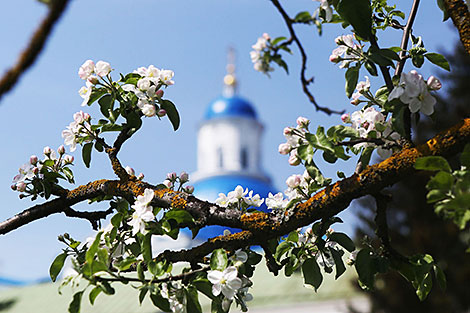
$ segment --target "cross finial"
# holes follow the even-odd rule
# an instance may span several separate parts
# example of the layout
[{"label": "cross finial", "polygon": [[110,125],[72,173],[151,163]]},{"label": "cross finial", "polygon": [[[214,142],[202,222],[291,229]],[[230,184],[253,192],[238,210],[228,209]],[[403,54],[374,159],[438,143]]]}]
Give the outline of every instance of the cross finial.
[{"label": "cross finial", "polygon": [[227,73],[224,78],[224,95],[230,97],[228,96],[232,96],[236,93],[237,83],[235,72],[235,50],[232,46],[228,48],[227,59],[227,64],[226,69]]}]

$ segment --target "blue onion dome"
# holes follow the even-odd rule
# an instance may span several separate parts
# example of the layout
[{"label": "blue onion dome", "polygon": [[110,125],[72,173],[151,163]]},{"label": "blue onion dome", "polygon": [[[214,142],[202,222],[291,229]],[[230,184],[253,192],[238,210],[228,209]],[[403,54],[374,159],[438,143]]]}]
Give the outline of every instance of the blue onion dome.
[{"label": "blue onion dome", "polygon": [[[221,175],[208,177],[200,180],[194,183],[195,190],[194,194],[197,198],[213,202],[218,198],[219,193],[229,194],[227,192],[233,191],[240,184],[244,189],[253,190],[253,195],[259,194],[261,198],[266,198],[269,192],[274,194],[278,192],[276,190],[268,179],[263,179],[256,177],[245,175],[232,174],[234,175]],[[225,229],[229,229],[233,233],[241,230],[218,226],[209,226],[201,229],[196,238],[203,240],[221,235]],[[263,205],[257,209],[264,212],[269,211],[263,202]]]},{"label": "blue onion dome", "polygon": [[204,118],[207,120],[219,118],[236,117],[242,117],[246,118],[257,119],[257,115],[255,110],[251,103],[245,99],[237,95],[228,96],[221,96],[210,103],[206,110]]}]

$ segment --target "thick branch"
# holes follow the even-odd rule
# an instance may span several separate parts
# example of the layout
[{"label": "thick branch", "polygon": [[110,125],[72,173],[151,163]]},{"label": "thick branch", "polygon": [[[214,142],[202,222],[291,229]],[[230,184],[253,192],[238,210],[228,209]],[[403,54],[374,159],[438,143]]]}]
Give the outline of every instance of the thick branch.
[{"label": "thick branch", "polygon": [[302,62],[300,76],[303,92],[306,94],[309,100],[315,107],[317,111],[321,111],[329,115],[334,114],[343,114],[345,110],[341,111],[330,110],[330,108],[321,106],[318,104],[308,88],[308,86],[313,80],[313,78],[307,79],[305,74],[307,65],[307,56],[305,51],[300,41],[297,36],[293,27],[293,20],[291,19],[283,8],[278,0],[270,0],[276,8],[277,8],[285,22],[291,37],[291,41],[293,40],[296,44],[300,52]]},{"label": "thick branch", "polygon": [[50,5],[49,13],[40,25],[34,34],[28,46],[20,55],[15,65],[5,73],[0,81],[0,98],[14,86],[22,74],[34,63],[41,51],[53,28],[53,27],[63,13],[69,1],[67,0],[53,0]]},{"label": "thick branch", "polygon": [[466,4],[463,0],[444,0],[444,2],[447,12],[451,18],[455,26],[459,30],[460,39],[467,53],[470,54],[470,13]]}]

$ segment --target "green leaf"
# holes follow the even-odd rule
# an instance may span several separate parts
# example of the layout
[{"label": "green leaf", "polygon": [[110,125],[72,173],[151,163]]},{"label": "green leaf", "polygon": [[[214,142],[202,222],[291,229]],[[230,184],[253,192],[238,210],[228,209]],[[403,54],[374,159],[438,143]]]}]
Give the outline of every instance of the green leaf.
[{"label": "green leaf", "polygon": [[88,107],[90,105],[97,100],[103,95],[107,93],[107,89],[105,88],[93,88],[89,99],[87,103]]},{"label": "green leaf", "polygon": [[152,254],[151,233],[147,233],[143,238],[141,242],[141,252],[145,262],[150,263],[152,259]]},{"label": "green leaf", "polygon": [[369,73],[373,76],[378,76],[378,72],[375,63],[374,63],[370,61],[366,61],[364,64],[365,67]]},{"label": "green leaf", "polygon": [[345,78],[346,82],[345,87],[346,94],[348,98],[352,98],[351,97],[357,85],[359,73],[359,67],[355,66],[357,67],[352,67],[347,70],[345,74]]},{"label": "green leaf", "polygon": [[142,125],[142,120],[140,116],[137,112],[133,111],[126,115],[126,122],[127,126],[130,130],[131,135],[132,134],[136,132]]},{"label": "green leaf", "polygon": [[105,281],[101,281],[103,282],[99,282],[97,286],[99,286],[104,293],[108,295],[112,295],[115,294],[115,289],[110,285],[111,284]]},{"label": "green leaf", "polygon": [[274,256],[277,261],[280,261],[281,257],[288,252],[294,248],[294,245],[289,241],[282,241],[277,247]]},{"label": "green leaf", "polygon": [[197,289],[193,286],[189,286],[185,291],[187,300],[187,312],[196,313],[202,313],[202,309],[198,299],[198,293]]},{"label": "green leaf", "polygon": [[70,304],[68,309],[69,313],[80,313],[81,301],[84,291],[80,291],[74,294],[72,302]]},{"label": "green leaf", "polygon": [[308,285],[310,285],[314,287],[315,291],[317,291],[322,282],[323,278],[322,274],[321,273],[320,268],[315,258],[310,258],[306,260],[305,260],[302,265],[302,271],[304,278],[304,283]]},{"label": "green leaf", "polygon": [[73,173],[71,169],[67,167],[63,167],[62,170],[64,174],[67,179],[68,182],[73,184],[74,182],[74,177]]},{"label": "green leaf", "polygon": [[463,152],[462,152],[460,157],[461,165],[467,167],[467,169],[470,169],[470,144],[466,144],[464,148]]},{"label": "green leaf", "polygon": [[98,295],[102,292],[102,289],[98,287],[94,287],[89,294],[89,300],[91,305],[94,305],[95,300]]},{"label": "green leaf", "polygon": [[91,158],[91,154],[93,146],[93,143],[91,142],[86,144],[85,144],[82,149],[82,155],[83,161],[86,167],[89,168],[90,166]]},{"label": "green leaf", "polygon": [[64,265],[65,261],[67,257],[67,253],[63,252],[65,253],[60,254],[55,258],[50,267],[49,271],[51,279],[54,283],[56,281],[57,277],[62,269]]},{"label": "green leaf", "polygon": [[194,218],[186,210],[180,209],[174,209],[169,211],[165,214],[165,218],[168,220],[173,219],[179,224],[191,224],[194,222]]},{"label": "green leaf", "polygon": [[417,159],[414,165],[415,169],[421,170],[436,171],[440,170],[451,173],[451,168],[449,164],[446,159],[440,156],[428,156],[426,157],[422,157]]},{"label": "green leaf", "polygon": [[355,245],[353,241],[349,238],[349,236],[344,233],[338,232],[334,232],[329,236],[329,240],[337,243],[347,250],[347,251],[352,252],[355,250]]},{"label": "green leaf", "polygon": [[335,275],[335,279],[338,279],[346,270],[342,258],[342,253],[335,249],[331,248],[329,248],[330,253],[331,253],[335,263],[336,274]]},{"label": "green leaf", "polygon": [[170,312],[172,311],[168,300],[166,298],[162,297],[158,289],[156,293],[152,293],[150,294],[150,298],[153,304],[157,307],[164,312]]},{"label": "green leaf", "polygon": [[372,288],[374,281],[374,276],[376,272],[373,265],[373,261],[370,254],[371,251],[367,248],[366,248],[359,251],[356,257],[355,266],[357,272],[361,283],[363,284],[366,289]]},{"label": "green leaf", "polygon": [[176,107],[171,101],[167,100],[162,100],[161,105],[161,106],[166,112],[170,121],[172,124],[175,131],[179,128],[180,124],[180,118],[177,110]]},{"label": "green leaf", "polygon": [[440,8],[443,13],[443,21],[445,21],[450,17],[445,7],[444,0],[437,0],[438,7]]},{"label": "green leaf", "polygon": [[286,37],[278,37],[276,38],[272,40],[271,39],[271,44],[274,46],[281,42],[281,41],[286,40]]},{"label": "green leaf", "polygon": [[143,301],[145,298],[145,297],[149,290],[147,287],[144,287],[140,290],[139,295],[139,304],[141,305]]},{"label": "green leaf", "polygon": [[421,68],[424,62],[424,58],[422,54],[412,54],[412,61],[413,65],[417,67],[417,68]]},{"label": "green leaf", "polygon": [[294,21],[298,23],[307,23],[311,21],[312,20],[312,16],[310,12],[306,11],[302,11],[304,12],[300,12],[294,17]]},{"label": "green leaf", "polygon": [[369,0],[339,0],[336,5],[336,10],[343,19],[350,24],[351,24],[357,34],[361,37],[367,40],[371,39],[372,33],[371,31],[372,27],[372,11]]},{"label": "green leaf", "polygon": [[436,53],[427,53],[423,55],[432,63],[448,71],[450,71],[450,66],[448,62],[444,56],[440,54]]},{"label": "green leaf", "polygon": [[448,190],[452,187],[454,180],[454,179],[453,175],[447,172],[441,171],[440,170],[437,174],[430,179],[426,186],[427,189],[435,189]]},{"label": "green leaf", "polygon": [[400,61],[400,58],[398,54],[392,49],[380,49],[379,52],[382,56],[391,60],[398,61]]},{"label": "green leaf", "polygon": [[430,273],[426,273],[424,276],[424,277],[418,286],[416,293],[421,301],[424,301],[431,290],[432,288],[432,277]]},{"label": "green leaf", "polygon": [[212,253],[210,261],[210,268],[213,270],[217,270],[221,271],[225,269],[227,265],[228,261],[227,254],[225,250],[223,249],[217,249],[212,252]]},{"label": "green leaf", "polygon": [[97,251],[98,251],[101,238],[103,231],[101,231],[97,233],[95,238],[93,242],[86,252],[86,256],[85,258],[87,263],[90,264],[91,264]]},{"label": "green leaf", "polygon": [[100,106],[100,110],[104,117],[105,115],[108,119],[113,110],[114,98],[114,97],[109,94],[106,94],[98,100],[98,102]]},{"label": "green leaf", "polygon": [[313,147],[310,145],[306,144],[304,145],[300,145],[297,149],[297,154],[302,160],[309,161],[313,159],[314,153]]},{"label": "green leaf", "polygon": [[394,108],[392,118],[392,125],[393,129],[397,131],[402,137],[406,138],[407,136],[405,128],[405,123],[404,123],[406,107],[402,105],[396,105]]},{"label": "green leaf", "polygon": [[441,290],[444,291],[446,290],[447,283],[446,281],[446,277],[444,273],[440,267],[436,265],[434,265],[433,268],[435,275],[436,280]]}]

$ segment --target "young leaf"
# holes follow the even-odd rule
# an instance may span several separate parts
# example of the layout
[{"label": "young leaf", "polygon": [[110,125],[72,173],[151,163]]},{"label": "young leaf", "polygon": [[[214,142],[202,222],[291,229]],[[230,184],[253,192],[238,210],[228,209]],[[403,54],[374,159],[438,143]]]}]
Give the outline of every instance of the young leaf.
[{"label": "young leaf", "polygon": [[108,118],[113,109],[114,99],[110,94],[106,94],[105,96],[101,97],[98,101],[98,102],[100,106],[100,110],[103,115],[104,116]]},{"label": "young leaf", "polygon": [[164,312],[170,312],[172,311],[168,300],[162,296],[161,295],[158,289],[156,293],[152,293],[150,294],[150,298],[153,304],[157,307]]},{"label": "young leaf", "polygon": [[317,291],[322,282],[323,278],[321,273],[320,268],[315,258],[310,258],[306,260],[305,260],[303,264],[302,265],[302,271],[304,278],[304,283],[312,286],[316,289],[314,290]]},{"label": "young leaf", "polygon": [[374,280],[374,276],[376,272],[373,268],[373,263],[372,259],[370,255],[370,250],[366,248],[359,251],[356,257],[355,266],[357,272],[361,283],[363,284],[365,288],[370,289],[373,285]]},{"label": "young leaf", "polygon": [[440,267],[436,265],[433,266],[436,280],[441,290],[445,291],[446,289],[447,281],[446,283],[446,278],[444,273]]},{"label": "young leaf", "polygon": [[93,242],[86,252],[86,257],[85,257],[88,264],[91,264],[94,258],[94,257],[98,250],[100,241],[103,233],[102,231],[101,231],[97,233],[95,238]]},{"label": "young leaf", "polygon": [[414,165],[415,169],[421,170],[436,171],[442,170],[443,171],[451,173],[451,169],[449,164],[446,159],[440,156],[428,156],[426,157],[422,157],[417,159]]},{"label": "young leaf", "polygon": [[84,291],[80,291],[74,294],[72,302],[70,304],[68,309],[69,313],[80,313],[81,301]]},{"label": "young leaf", "polygon": [[91,155],[93,144],[92,142],[85,144],[82,149],[82,155],[83,161],[86,167],[89,168],[90,166],[91,159]]},{"label": "young leaf", "polygon": [[329,248],[330,253],[331,253],[335,263],[336,273],[335,275],[335,279],[338,279],[346,270],[346,269],[343,262],[341,253],[337,250],[332,248]]},{"label": "young leaf", "polygon": [[354,28],[354,30],[358,35],[366,40],[370,39],[372,35],[371,28],[372,30],[372,11],[369,0],[339,0],[336,6],[336,9],[340,16]]},{"label": "young leaf", "polygon": [[329,240],[337,243],[347,250],[347,251],[352,252],[355,250],[355,246],[353,242],[346,234],[339,232],[334,232],[329,236]]},{"label": "young leaf", "polygon": [[64,253],[60,254],[55,258],[50,267],[49,271],[51,279],[54,283],[56,281],[57,277],[62,269],[64,265],[65,261],[67,257],[67,255],[64,251]]},{"label": "young leaf", "polygon": [[210,268],[213,270],[219,270],[221,271],[225,269],[227,265],[228,261],[227,254],[225,250],[223,249],[217,249],[212,252],[212,253],[210,261]]},{"label": "young leaf", "polygon": [[176,107],[171,101],[167,100],[163,100],[162,99],[161,106],[166,112],[170,121],[172,124],[175,131],[179,128],[180,122],[180,118],[177,110]]},{"label": "young leaf", "polygon": [[91,305],[94,305],[94,302],[96,298],[102,291],[102,289],[98,287],[94,287],[89,294],[89,300]]},{"label": "young leaf", "polygon": [[359,67],[352,67],[347,70],[345,74],[345,78],[346,82],[345,87],[346,94],[348,98],[352,98],[351,97],[357,85],[359,73]]},{"label": "young leaf", "polygon": [[423,55],[431,62],[436,65],[448,71],[450,71],[450,66],[448,62],[444,56],[440,54],[436,53],[427,53]]},{"label": "young leaf", "polygon": [[185,291],[187,300],[187,311],[193,313],[202,313],[202,309],[198,299],[198,293],[197,289],[193,286],[189,286]]}]

